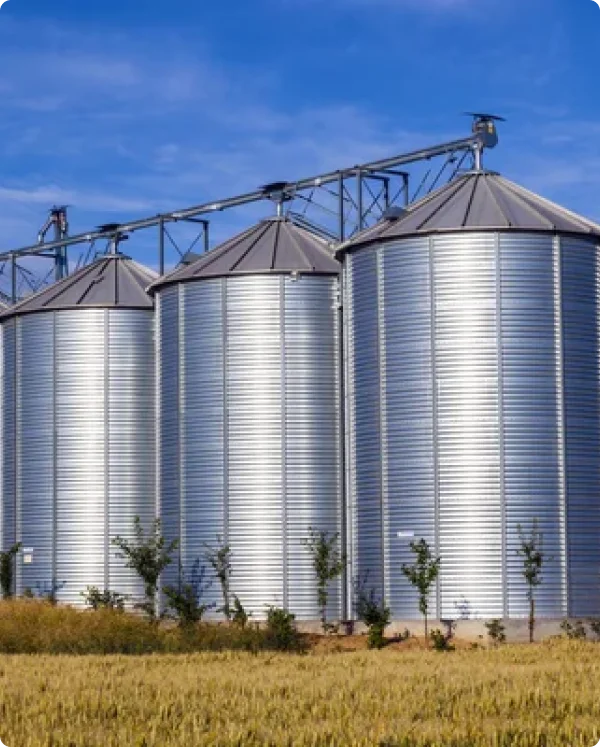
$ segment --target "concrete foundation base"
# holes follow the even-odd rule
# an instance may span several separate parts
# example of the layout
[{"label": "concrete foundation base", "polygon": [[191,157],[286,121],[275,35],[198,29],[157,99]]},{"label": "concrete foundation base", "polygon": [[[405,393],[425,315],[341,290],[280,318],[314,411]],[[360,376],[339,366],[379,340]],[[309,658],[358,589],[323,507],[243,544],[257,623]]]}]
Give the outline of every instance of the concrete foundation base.
[{"label": "concrete foundation base", "polygon": [[[485,626],[486,620],[456,620],[453,634],[455,638],[473,642],[488,643],[488,632]],[[507,643],[524,643],[529,641],[528,619],[504,619],[503,622]],[[423,619],[419,620],[395,620],[386,630],[386,637],[400,636],[408,630],[412,636],[424,637],[424,628]],[[536,641],[542,641],[554,636],[565,635],[560,626],[564,619],[540,619],[536,621],[534,637]],[[366,628],[363,623],[355,622],[352,626],[345,624],[339,624],[339,634],[349,633],[351,628],[354,635],[366,634]],[[322,630],[319,622],[305,622],[298,622],[298,628],[301,632],[311,634],[320,634]],[[444,632],[448,629],[447,621],[429,620],[428,627],[430,631],[437,628]],[[588,638],[594,640],[596,637],[589,627],[589,620],[582,618],[573,618],[568,621],[572,624],[580,620],[586,625]]]}]

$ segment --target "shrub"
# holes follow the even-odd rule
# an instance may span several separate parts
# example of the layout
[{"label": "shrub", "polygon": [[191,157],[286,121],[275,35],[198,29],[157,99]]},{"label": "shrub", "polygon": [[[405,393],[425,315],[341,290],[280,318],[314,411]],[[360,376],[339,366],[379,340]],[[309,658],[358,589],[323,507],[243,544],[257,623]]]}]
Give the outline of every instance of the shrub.
[{"label": "shrub", "polygon": [[356,607],[358,616],[367,626],[368,630],[368,642],[369,648],[376,649],[380,649],[384,647],[386,643],[385,638],[385,630],[391,621],[391,611],[378,597],[374,589],[367,593],[361,588],[358,594],[358,598]]},{"label": "shrub", "polygon": [[585,626],[582,621],[579,620],[572,624],[566,619],[559,625],[567,638],[573,640],[582,640],[587,638]]},{"label": "shrub", "polygon": [[236,626],[241,629],[245,629],[251,616],[245,609],[237,596],[234,596],[231,621]]},{"label": "shrub", "polygon": [[81,592],[81,596],[83,597],[86,603],[92,610],[109,609],[123,611],[128,596],[108,590],[100,591],[98,587],[92,586],[88,586],[85,592]]},{"label": "shrub", "polygon": [[13,584],[15,559],[21,548],[21,543],[16,543],[6,551],[0,552],[0,589],[4,599],[8,599],[12,597],[13,593]]},{"label": "shrub", "polygon": [[[200,563],[199,557],[194,564],[188,578],[179,587],[169,586],[163,587],[163,592],[167,599],[167,608],[179,622],[180,626],[184,627],[198,623],[203,619],[204,615],[213,605],[202,604],[201,600],[204,594],[212,585],[210,581],[205,581],[206,569]],[[180,565],[180,578],[184,578],[184,572]]]},{"label": "shrub", "polygon": [[449,635],[444,633],[438,629],[435,629],[430,632],[430,637],[432,641],[434,650],[442,652],[445,651],[452,651],[456,648],[450,642],[451,639]]},{"label": "shrub", "polygon": [[163,591],[167,599],[167,606],[172,612],[174,616],[182,627],[193,625],[201,621],[209,606],[200,603],[195,588],[190,584],[183,584],[180,589],[170,586],[164,587]]},{"label": "shrub", "polygon": [[493,645],[498,645],[504,643],[506,640],[505,627],[503,623],[500,619],[494,619],[484,624],[488,632],[488,636]]},{"label": "shrub", "polygon": [[295,624],[295,615],[283,609],[274,607],[269,607],[267,613],[267,626],[266,630],[268,643],[269,647],[281,651],[298,651],[303,649],[303,640],[298,631]]}]

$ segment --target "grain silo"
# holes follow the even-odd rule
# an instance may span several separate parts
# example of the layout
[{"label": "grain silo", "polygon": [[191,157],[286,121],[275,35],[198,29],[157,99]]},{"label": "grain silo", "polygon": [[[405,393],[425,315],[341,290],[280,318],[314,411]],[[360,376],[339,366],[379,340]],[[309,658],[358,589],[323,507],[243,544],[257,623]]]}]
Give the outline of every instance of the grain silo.
[{"label": "grain silo", "polygon": [[101,258],[62,281],[12,307],[1,316],[2,344],[2,546],[7,549],[16,541],[23,543],[16,567],[16,592],[21,595],[27,587],[40,596],[54,593],[60,602],[82,604],[81,593],[88,585],[141,597],[144,588],[116,555],[110,541],[116,534],[132,538],[133,520],[137,514],[147,526],[155,516],[155,428],[154,323],[153,300],[144,290],[157,276],[125,256],[115,253]]},{"label": "grain silo", "polygon": [[[314,578],[307,550],[301,545],[310,527],[333,532],[341,531],[340,461],[341,457],[339,327],[339,267],[326,243],[283,217],[265,220],[155,284],[160,397],[159,480],[163,525],[167,536],[181,539],[181,572],[188,577],[196,564],[205,565],[206,544],[214,545],[218,536],[232,548],[232,590],[257,619],[265,615],[267,604],[289,608],[301,619],[318,619]],[[340,617],[341,583],[332,588],[330,616]],[[204,599],[220,601],[216,581]],[[175,565],[165,575],[165,581],[177,582]]]},{"label": "grain silo", "polygon": [[402,574],[401,564],[412,561],[409,542],[425,538],[442,557],[442,572],[432,613],[445,618],[523,617],[528,613],[521,561],[516,554],[519,523],[527,531],[536,518],[543,533],[546,556],[542,585],[536,593],[539,617],[600,615],[600,289],[599,226],[492,173],[480,171],[465,174],[398,216],[386,219],[342,248],[348,405],[348,481],[353,528],[352,537],[353,575],[368,573],[371,583],[383,593],[397,620],[418,617],[417,596]]}]

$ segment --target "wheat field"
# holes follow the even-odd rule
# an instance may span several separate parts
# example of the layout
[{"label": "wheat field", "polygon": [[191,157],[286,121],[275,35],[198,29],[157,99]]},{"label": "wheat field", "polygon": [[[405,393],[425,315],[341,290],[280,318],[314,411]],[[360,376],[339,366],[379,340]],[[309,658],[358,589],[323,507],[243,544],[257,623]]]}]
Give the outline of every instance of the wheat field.
[{"label": "wheat field", "polygon": [[531,646],[510,646],[497,650],[465,650],[448,653],[392,650],[299,655],[226,653],[185,655],[119,656],[0,656],[0,738],[9,747],[117,747],[193,747],[202,745],[343,746],[461,747],[485,745],[519,747],[557,746],[592,747],[600,737],[600,644],[567,641]]}]

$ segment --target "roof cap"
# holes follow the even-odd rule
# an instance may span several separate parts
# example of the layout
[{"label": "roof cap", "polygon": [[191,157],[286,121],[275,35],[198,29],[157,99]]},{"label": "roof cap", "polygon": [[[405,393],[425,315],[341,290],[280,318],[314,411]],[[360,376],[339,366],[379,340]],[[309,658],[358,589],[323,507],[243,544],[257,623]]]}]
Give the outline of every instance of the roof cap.
[{"label": "roof cap", "polygon": [[337,275],[340,268],[328,243],[308,230],[297,225],[286,217],[276,217],[264,220],[203,255],[190,265],[178,268],[153,284],[149,291],[153,292],[166,285],[210,278],[263,274],[312,274]]},{"label": "roof cap", "polygon": [[396,219],[385,219],[354,237],[338,250],[338,259],[347,251],[366,244],[417,235],[463,231],[511,231],[580,234],[600,238],[600,225],[552,202],[504,178],[495,172],[483,171],[475,171],[466,173],[412,205],[403,217]]},{"label": "roof cap", "polygon": [[0,320],[4,321],[14,316],[49,311],[69,310],[83,308],[107,308],[152,309],[154,305],[152,297],[145,290],[157,277],[156,273],[122,254],[110,254],[101,257],[63,280],[58,282],[27,298],[0,314]]}]

